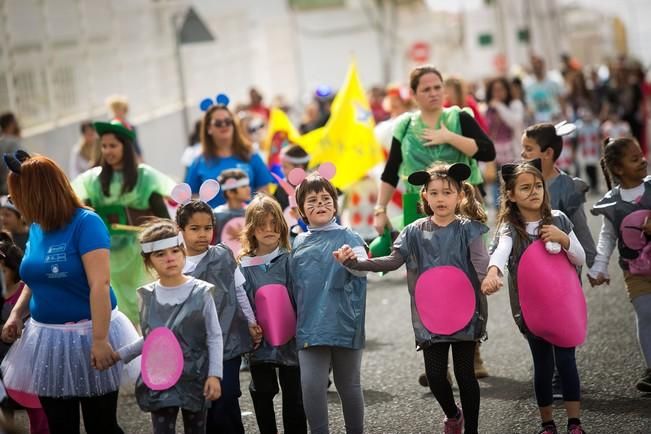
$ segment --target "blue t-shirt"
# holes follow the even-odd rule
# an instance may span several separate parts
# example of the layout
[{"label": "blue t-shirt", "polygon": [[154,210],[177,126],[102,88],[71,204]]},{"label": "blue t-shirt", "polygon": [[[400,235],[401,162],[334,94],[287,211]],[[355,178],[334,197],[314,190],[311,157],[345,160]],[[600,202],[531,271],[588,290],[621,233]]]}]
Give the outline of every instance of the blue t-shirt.
[{"label": "blue t-shirt", "polygon": [[[258,154],[254,153],[249,161],[244,161],[235,156],[223,158],[215,158],[207,159],[202,155],[196,158],[188,170],[185,182],[190,185],[193,193],[198,193],[201,185],[206,179],[216,179],[224,170],[233,169],[240,169],[247,173],[250,181],[250,185],[253,193],[258,189],[274,181],[266,165]],[[221,190],[218,195],[208,203],[213,208],[225,203],[225,199]]]},{"label": "blue t-shirt", "polygon": [[[90,289],[81,256],[96,249],[110,249],[110,239],[107,228],[99,216],[91,211],[79,208],[75,213],[71,222],[63,228],[45,233],[38,224],[31,224],[26,251],[20,269],[22,279],[32,291],[30,306],[31,316],[37,321],[50,324],[62,324],[91,318],[90,301]],[[117,303],[112,289],[110,289],[111,308],[115,308]]]}]

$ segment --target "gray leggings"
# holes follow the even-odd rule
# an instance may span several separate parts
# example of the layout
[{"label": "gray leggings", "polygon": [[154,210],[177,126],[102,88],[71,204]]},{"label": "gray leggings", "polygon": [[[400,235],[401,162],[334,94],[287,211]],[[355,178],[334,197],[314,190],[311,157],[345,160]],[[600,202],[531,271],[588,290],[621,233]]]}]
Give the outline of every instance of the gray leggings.
[{"label": "gray leggings", "polygon": [[635,297],[632,301],[635,310],[637,327],[638,339],[646,364],[647,369],[651,369],[651,294],[645,294]]},{"label": "gray leggings", "polygon": [[334,382],[342,403],[346,432],[348,434],[363,434],[364,412],[364,402],[360,379],[361,362],[363,350],[356,350],[325,346],[298,350],[301,378],[301,384],[305,414],[312,434],[329,434],[327,391],[329,370],[331,365],[333,370]]}]

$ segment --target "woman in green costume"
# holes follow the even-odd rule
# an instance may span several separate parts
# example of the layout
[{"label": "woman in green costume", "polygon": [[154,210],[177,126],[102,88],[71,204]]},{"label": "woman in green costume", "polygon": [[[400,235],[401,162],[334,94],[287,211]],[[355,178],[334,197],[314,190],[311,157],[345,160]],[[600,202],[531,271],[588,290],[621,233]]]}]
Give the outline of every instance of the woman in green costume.
[{"label": "woman in green costume", "polygon": [[80,198],[97,211],[108,226],[111,236],[110,264],[111,272],[111,283],[116,295],[119,309],[134,323],[138,323],[138,309],[136,289],[153,279],[144,267],[140,254],[140,247],[137,237],[137,230],[133,227],[141,223],[144,217],[151,216],[170,218],[164,199],[176,184],[172,179],[148,165],[137,163],[133,145],[135,133],[114,119],[111,123],[98,122],[94,124],[100,137],[101,145],[101,165],[79,175],[73,182],[73,187]]},{"label": "woman in green costume", "polygon": [[[436,68],[427,65],[414,68],[410,75],[410,87],[419,110],[402,115],[395,125],[389,156],[381,178],[380,192],[374,214],[374,227],[381,235],[389,223],[386,213],[386,207],[400,179],[405,180],[413,172],[427,169],[433,163],[439,161],[451,164],[456,163],[464,163],[471,167],[471,176],[468,181],[475,185],[480,185],[483,180],[476,161],[492,161],[496,157],[493,143],[477,124],[469,110],[463,110],[456,106],[443,109],[443,83],[442,76]],[[420,217],[416,210],[419,192],[417,188],[405,182],[406,191],[403,196],[403,220],[400,229]]]},{"label": "woman in green costume", "polygon": [[[494,145],[475,120],[469,109],[461,109],[457,106],[443,108],[444,93],[442,75],[434,66],[426,65],[414,68],[410,75],[410,87],[419,111],[404,114],[395,125],[389,157],[382,175],[378,201],[374,211],[374,228],[382,235],[371,244],[371,252],[375,257],[390,253],[391,235],[388,229],[389,221],[386,212],[386,207],[400,179],[405,180],[413,172],[425,170],[433,163],[439,161],[450,164],[463,163],[471,167],[471,175],[468,181],[479,188],[483,182],[477,161],[492,161],[496,158]],[[419,199],[419,188],[405,182],[405,192],[403,196],[403,219],[396,229],[400,230],[421,217],[416,209]],[[477,346],[475,356],[474,367],[477,378],[488,376]],[[422,386],[428,386],[426,377],[423,373],[418,380]]]}]

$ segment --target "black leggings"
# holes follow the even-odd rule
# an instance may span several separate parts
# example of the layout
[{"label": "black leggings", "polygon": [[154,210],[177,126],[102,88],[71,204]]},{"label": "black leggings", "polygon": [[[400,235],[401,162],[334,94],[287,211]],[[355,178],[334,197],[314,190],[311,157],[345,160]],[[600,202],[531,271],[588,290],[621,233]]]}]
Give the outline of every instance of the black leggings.
[{"label": "black leggings", "polygon": [[[251,375],[250,392],[254,406],[257,423],[261,434],[274,434],[278,432],[273,399],[279,392],[279,382],[282,389],[282,413],[283,425],[285,434],[307,434],[307,423],[302,401],[302,393],[300,377],[300,371],[298,366],[280,366],[269,363],[251,364],[250,369]],[[278,368],[278,375],[275,373]]]},{"label": "black leggings", "polygon": [[[154,434],[176,434],[176,422],[179,410],[179,407],[166,407],[155,411],[151,412],[151,416]],[[185,434],[206,434],[206,410],[196,412],[192,412],[182,408],[182,415]]]},{"label": "black leggings", "polygon": [[79,407],[81,406],[85,429],[88,434],[124,434],[117,422],[116,414],[117,410],[118,392],[117,391],[96,397],[78,398],[63,398],[39,397],[43,409],[46,414],[50,434],[80,434],[80,424]]},{"label": "black leggings", "polygon": [[580,401],[580,384],[575,355],[575,348],[563,348],[555,346],[548,342],[542,339],[531,337],[527,337],[528,342],[531,350],[534,366],[534,386],[537,402],[539,407],[544,407],[551,406],[553,403],[552,381],[554,370],[555,363],[561,379],[561,385],[564,401]]},{"label": "black leggings", "polygon": [[476,434],[478,429],[478,423],[480,399],[480,388],[474,372],[474,358],[476,342],[435,343],[423,350],[426,374],[430,389],[448,418],[456,417],[458,409],[453,395],[452,388],[447,378],[448,360],[449,349],[452,348],[455,378],[459,387],[461,404],[465,421],[463,430],[467,434]]}]

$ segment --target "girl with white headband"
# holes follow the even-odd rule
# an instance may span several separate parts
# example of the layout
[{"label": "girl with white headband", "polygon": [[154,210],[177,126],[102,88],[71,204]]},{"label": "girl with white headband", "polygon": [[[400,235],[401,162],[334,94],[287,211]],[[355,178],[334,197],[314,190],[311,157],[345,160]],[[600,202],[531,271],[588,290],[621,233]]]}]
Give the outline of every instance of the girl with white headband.
[{"label": "girl with white headband", "polygon": [[145,341],[152,331],[165,327],[173,332],[183,354],[183,368],[176,384],[162,390],[153,390],[143,380],[145,373],[140,376],[136,385],[136,399],[141,409],[152,414],[153,433],[158,434],[174,433],[179,409],[183,413],[184,433],[205,434],[207,402],[217,400],[221,395],[221,383],[223,364],[223,346],[222,333],[213,297],[215,288],[212,284],[183,274],[186,255],[182,237],[174,223],[169,220],[157,220],[146,227],[140,236],[141,250],[145,266],[158,274],[159,279],[138,289],[140,300],[140,322],[144,337],[120,349],[113,354],[114,361],[130,361],[142,353]]}]

